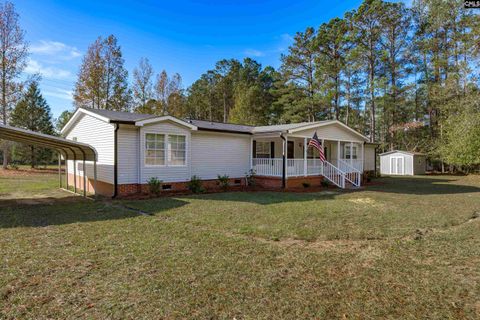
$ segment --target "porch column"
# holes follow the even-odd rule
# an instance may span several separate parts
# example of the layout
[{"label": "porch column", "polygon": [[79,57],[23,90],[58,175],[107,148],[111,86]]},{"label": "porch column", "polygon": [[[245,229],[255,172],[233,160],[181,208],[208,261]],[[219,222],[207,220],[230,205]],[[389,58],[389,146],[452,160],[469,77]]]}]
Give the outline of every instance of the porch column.
[{"label": "porch column", "polygon": [[284,163],[285,169],[284,167],[286,177],[288,177],[288,137],[286,136],[285,135],[284,148],[285,161]]},{"label": "porch column", "polygon": [[336,164],[338,168],[340,162],[341,152],[340,153],[341,149],[341,142],[339,141],[337,141],[337,164]]},{"label": "porch column", "polygon": [[361,173],[363,173],[364,169],[364,143],[365,142],[361,143]]},{"label": "porch column", "polygon": [[250,140],[250,170],[254,169],[253,168],[253,137],[251,137]]},{"label": "porch column", "polygon": [[353,142],[350,142],[350,166],[353,167]]},{"label": "porch column", "polygon": [[307,176],[308,175],[307,168],[307,137],[304,137],[304,176]]}]

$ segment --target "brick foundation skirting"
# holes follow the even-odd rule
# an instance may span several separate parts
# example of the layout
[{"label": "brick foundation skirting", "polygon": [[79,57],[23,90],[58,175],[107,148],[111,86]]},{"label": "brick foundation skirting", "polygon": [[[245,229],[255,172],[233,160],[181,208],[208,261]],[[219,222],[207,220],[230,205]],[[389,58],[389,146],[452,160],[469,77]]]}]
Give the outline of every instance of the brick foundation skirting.
[{"label": "brick foundation skirting", "polygon": [[[118,196],[126,196],[140,193],[145,194],[149,194],[150,192],[148,184],[119,184],[118,187]],[[169,186],[169,189],[161,189],[161,193],[167,193],[184,192],[188,190],[188,182],[163,182],[162,185],[164,187]],[[221,186],[216,178],[209,180],[202,180],[202,187],[209,191],[213,191],[220,190]],[[245,185],[245,178],[244,177],[240,178],[229,178],[229,188],[232,189],[246,186]]]},{"label": "brick foundation skirting", "polygon": [[[308,183],[312,186],[320,186],[322,181],[324,180],[323,176],[308,176],[306,177],[290,177],[286,179],[286,188],[298,188],[303,187],[303,183]],[[256,186],[269,189],[280,188],[282,187],[282,178],[280,177],[258,176],[255,176],[255,180]]]}]

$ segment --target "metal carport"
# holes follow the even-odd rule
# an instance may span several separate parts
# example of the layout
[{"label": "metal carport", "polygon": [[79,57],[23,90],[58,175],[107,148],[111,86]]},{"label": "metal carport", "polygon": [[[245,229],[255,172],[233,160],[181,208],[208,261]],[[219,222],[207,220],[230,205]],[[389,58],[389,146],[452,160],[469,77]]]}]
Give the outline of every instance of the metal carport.
[{"label": "metal carport", "polygon": [[[73,160],[74,193],[77,193],[76,172],[76,165],[77,161],[83,161],[83,196],[86,196],[86,184],[87,174],[85,161],[93,161],[94,181],[94,187],[95,197],[97,194],[97,166],[98,156],[96,150],[91,146],[87,144],[75,141],[65,139],[65,138],[44,134],[19,128],[0,124],[0,139],[8,140],[36,146],[44,147],[56,150],[59,154],[58,162],[59,168],[59,187],[68,191],[68,160]],[[62,188],[61,169],[61,154],[65,160],[65,166],[66,188]]]}]

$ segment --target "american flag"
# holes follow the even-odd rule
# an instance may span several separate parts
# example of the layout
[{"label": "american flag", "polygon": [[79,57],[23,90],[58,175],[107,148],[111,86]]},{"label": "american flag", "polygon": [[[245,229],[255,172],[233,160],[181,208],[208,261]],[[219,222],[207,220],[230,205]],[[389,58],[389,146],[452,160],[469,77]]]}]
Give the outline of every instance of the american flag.
[{"label": "american flag", "polygon": [[319,157],[322,162],[326,162],[326,158],[324,154],[323,147],[321,143],[318,138],[316,131],[315,133],[308,143],[308,147],[312,146],[313,147],[317,149],[319,153]]}]

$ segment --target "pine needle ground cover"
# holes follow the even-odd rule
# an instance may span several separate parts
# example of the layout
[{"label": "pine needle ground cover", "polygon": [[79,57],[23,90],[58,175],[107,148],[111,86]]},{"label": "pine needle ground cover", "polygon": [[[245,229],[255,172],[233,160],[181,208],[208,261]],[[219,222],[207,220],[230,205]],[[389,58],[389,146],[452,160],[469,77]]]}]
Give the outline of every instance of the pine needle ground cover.
[{"label": "pine needle ground cover", "polygon": [[[381,179],[373,186],[354,192],[283,193],[277,192],[242,193],[238,192],[198,195],[131,201],[94,201],[56,194],[56,175],[40,175],[41,189],[32,188],[28,179],[0,178],[0,318],[153,318],[240,319],[371,318],[409,319],[428,318],[474,319],[480,317],[480,220],[475,213],[480,211],[480,176],[463,177],[443,176]],[[33,203],[14,200],[8,194],[12,182],[23,199],[37,199],[51,191],[50,201]],[[135,210],[152,213],[148,216],[138,214]]]}]

